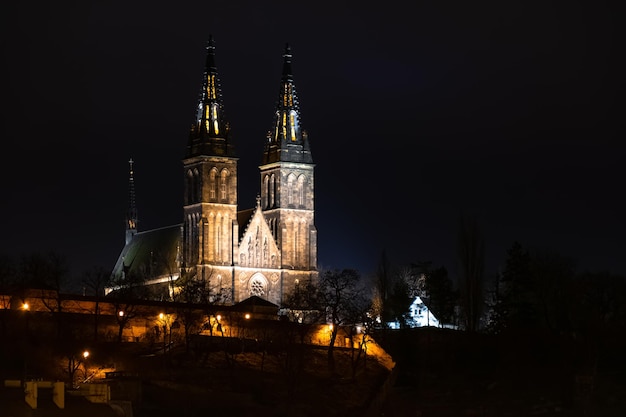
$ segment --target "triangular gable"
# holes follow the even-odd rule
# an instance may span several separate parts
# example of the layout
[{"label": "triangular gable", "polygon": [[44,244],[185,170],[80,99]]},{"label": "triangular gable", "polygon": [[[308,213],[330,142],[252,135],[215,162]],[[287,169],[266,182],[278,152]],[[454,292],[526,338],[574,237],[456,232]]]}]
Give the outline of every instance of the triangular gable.
[{"label": "triangular gable", "polygon": [[413,302],[410,307],[410,313],[411,317],[415,323],[415,327],[420,327],[433,326],[438,327],[440,326],[440,322],[430,310],[418,295]]},{"label": "triangular gable", "polygon": [[279,268],[281,264],[280,255],[278,247],[265,218],[258,205],[248,223],[242,236],[239,247],[239,265],[248,267],[267,268]]}]

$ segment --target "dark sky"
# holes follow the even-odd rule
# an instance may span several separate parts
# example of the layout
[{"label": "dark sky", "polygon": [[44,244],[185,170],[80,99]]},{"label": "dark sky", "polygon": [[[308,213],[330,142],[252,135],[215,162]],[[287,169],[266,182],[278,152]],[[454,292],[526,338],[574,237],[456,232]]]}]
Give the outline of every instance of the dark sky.
[{"label": "dark sky", "polygon": [[303,127],[308,131],[316,167],[316,223],[319,239],[319,265],[324,268],[354,267],[366,274],[374,268],[383,250],[397,266],[428,259],[454,273],[458,224],[461,214],[475,218],[485,238],[488,272],[502,266],[506,251],[516,240],[527,246],[554,250],[576,259],[580,268],[626,273],[626,198],[624,194],[624,68],[618,65],[625,47],[618,40],[619,12],[603,2],[497,1],[360,2],[214,1],[170,2],[155,1],[49,2],[37,0],[2,6],[3,100],[2,145],[1,251],[13,255],[52,249],[68,256],[74,276],[96,264],[111,269],[123,245],[129,158],[135,159],[137,198],[141,230],[179,223],[182,218],[182,161],[201,81],[207,38],[213,34],[225,108],[239,155],[240,209],[252,207],[259,188],[258,168],[265,134],[270,128],[279,86],[284,44],[290,43]]}]

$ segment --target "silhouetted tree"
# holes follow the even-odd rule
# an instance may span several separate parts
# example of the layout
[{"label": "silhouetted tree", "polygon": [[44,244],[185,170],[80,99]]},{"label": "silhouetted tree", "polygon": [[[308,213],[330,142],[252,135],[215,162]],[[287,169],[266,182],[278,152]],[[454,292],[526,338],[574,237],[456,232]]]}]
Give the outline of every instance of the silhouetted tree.
[{"label": "silhouetted tree", "polygon": [[543,325],[553,333],[557,334],[570,331],[570,321],[569,314],[571,310],[571,304],[573,293],[573,283],[575,274],[573,260],[555,251],[549,250],[535,250],[531,256],[531,266],[530,270],[536,295],[538,310],[538,316],[542,318]]},{"label": "silhouetted tree", "polygon": [[191,335],[197,333],[201,330],[201,314],[195,306],[205,301],[203,294],[206,289],[201,281],[195,280],[193,276],[189,275],[187,271],[183,270],[179,279],[174,283],[173,300],[179,303],[175,309],[179,320],[183,326],[185,345],[187,352],[189,351]]},{"label": "silhouetted tree", "polygon": [[64,305],[63,304],[62,292],[65,288],[68,271],[68,266],[65,257],[55,251],[51,251],[45,254],[35,252],[28,254],[22,256],[20,263],[18,272],[23,290],[30,289],[28,290],[38,293],[37,297],[55,319],[57,336],[61,336],[66,327],[62,315]]},{"label": "silhouetted tree", "polygon": [[463,310],[466,330],[472,332],[476,332],[479,328],[484,298],[482,293],[483,287],[484,259],[485,259],[484,240],[475,220],[463,217],[461,217],[459,225],[458,242],[459,275],[460,279],[459,285],[461,293],[461,305]]},{"label": "silhouetted tree", "polygon": [[332,326],[330,337],[328,353],[328,364],[330,373],[334,375],[335,371],[334,345],[340,325],[341,325],[351,318],[351,312],[355,307],[353,306],[364,303],[365,295],[365,291],[362,285],[359,273],[355,270],[351,269],[345,269],[341,270],[330,270],[323,273],[320,280],[320,292],[326,311],[327,318]]},{"label": "silhouetted tree", "polygon": [[496,273],[493,281],[487,295],[486,304],[488,310],[486,320],[486,332],[492,334],[499,334],[503,332],[506,325],[506,306],[503,299],[502,276],[500,273]]},{"label": "silhouetted tree", "polygon": [[432,270],[428,274],[425,280],[425,291],[427,295],[427,306],[437,317],[441,325],[446,324],[451,324],[454,322],[455,308],[458,297],[458,293],[453,288],[452,282],[448,275],[447,269],[443,266]]},{"label": "silhouetted tree", "polygon": [[115,316],[118,326],[117,342],[122,342],[123,331],[131,320],[137,315],[137,306],[139,301],[147,299],[148,290],[145,285],[146,275],[143,269],[139,268],[138,272],[129,272],[122,275],[112,276],[108,286],[113,289],[112,293],[108,297],[115,309]]},{"label": "silhouetted tree", "polygon": [[389,303],[391,294],[393,290],[394,280],[394,273],[392,265],[387,256],[385,251],[383,251],[380,258],[374,277],[374,292],[373,296],[374,300],[375,312],[380,318],[383,324],[394,320]]},{"label": "silhouetted tree", "polygon": [[96,341],[98,340],[100,313],[100,304],[101,300],[104,295],[104,290],[108,282],[109,282],[110,272],[101,267],[95,267],[85,272],[82,281],[84,288],[84,294],[89,295],[94,297],[94,308],[92,313],[94,317],[94,327],[93,340]]},{"label": "silhouetted tree", "polygon": [[531,273],[530,264],[531,259],[528,250],[523,248],[521,244],[516,241],[508,251],[504,269],[500,281],[498,281],[502,314],[501,323],[497,325],[501,330],[508,328],[517,329],[524,328],[535,327],[538,319],[534,283]]}]

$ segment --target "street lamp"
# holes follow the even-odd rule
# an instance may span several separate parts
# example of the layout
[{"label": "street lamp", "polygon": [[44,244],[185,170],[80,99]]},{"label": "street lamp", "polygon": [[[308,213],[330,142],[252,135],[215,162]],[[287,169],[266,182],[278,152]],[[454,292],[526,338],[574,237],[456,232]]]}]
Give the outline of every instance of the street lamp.
[{"label": "street lamp", "polygon": [[87,382],[89,378],[89,374],[87,366],[87,358],[89,357],[90,353],[88,350],[85,350],[82,355],[83,356],[83,360],[84,378],[83,383]]}]

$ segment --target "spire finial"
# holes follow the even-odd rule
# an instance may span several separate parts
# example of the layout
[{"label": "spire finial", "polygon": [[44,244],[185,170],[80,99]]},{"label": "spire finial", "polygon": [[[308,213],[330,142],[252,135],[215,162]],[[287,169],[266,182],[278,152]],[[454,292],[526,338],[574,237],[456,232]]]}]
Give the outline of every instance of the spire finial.
[{"label": "spire finial", "polygon": [[133,236],[137,233],[137,212],[135,198],[134,175],[134,171],[133,166],[134,162],[131,157],[128,162],[129,164],[129,205],[127,214],[126,219],[126,245],[131,241]]},{"label": "spire finial", "polygon": [[283,81],[285,81],[290,80],[292,76],[291,61],[292,56],[291,51],[291,49],[288,42],[285,45],[285,49],[283,55],[284,60],[283,69]]}]

